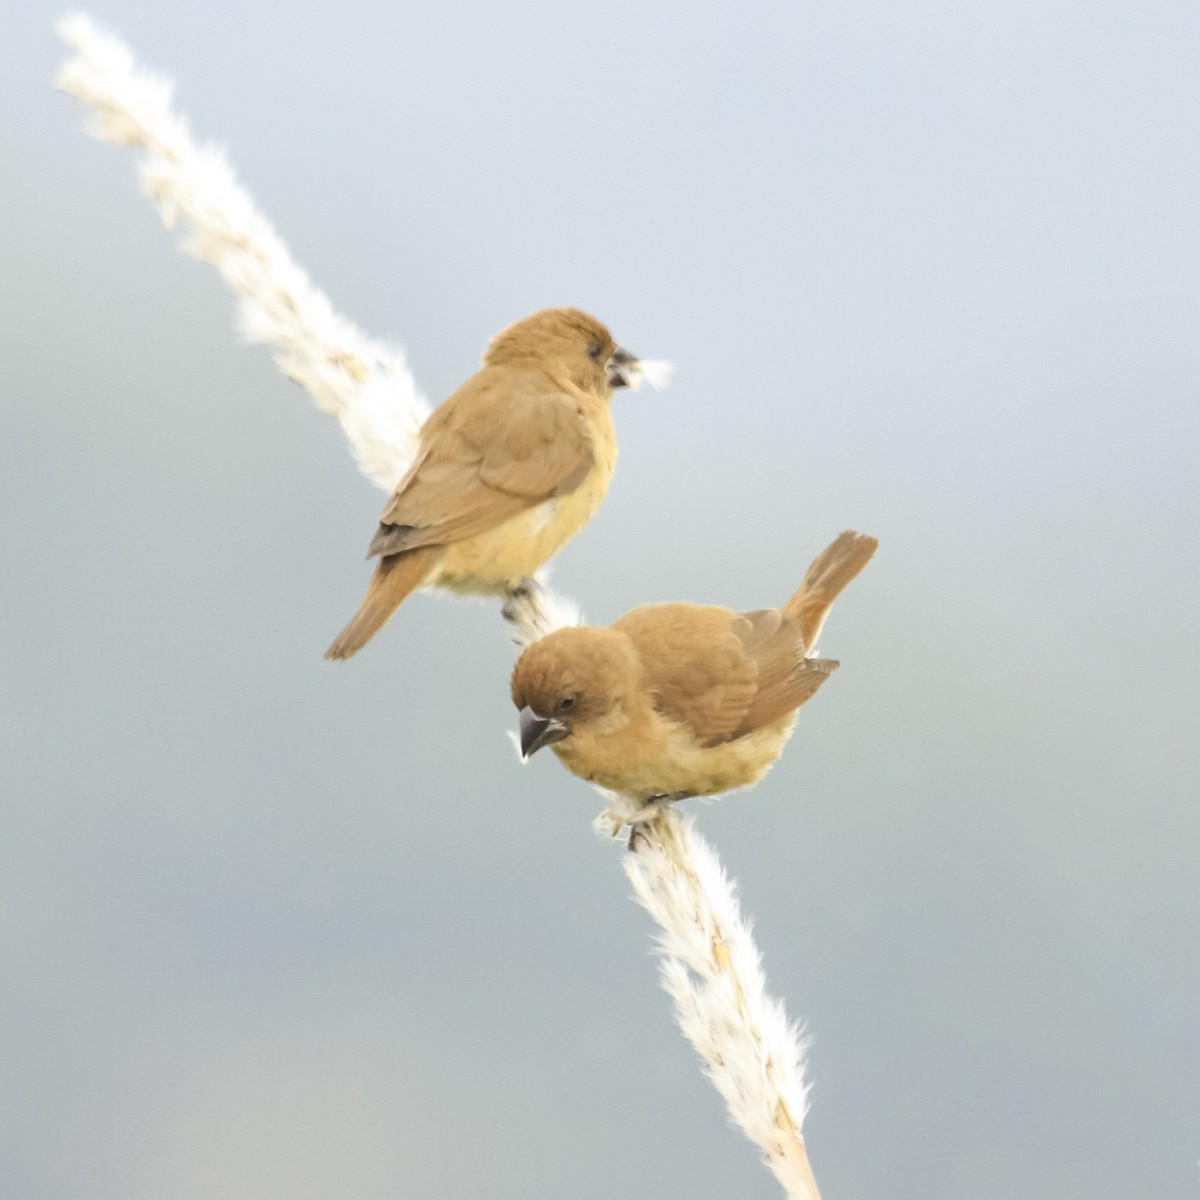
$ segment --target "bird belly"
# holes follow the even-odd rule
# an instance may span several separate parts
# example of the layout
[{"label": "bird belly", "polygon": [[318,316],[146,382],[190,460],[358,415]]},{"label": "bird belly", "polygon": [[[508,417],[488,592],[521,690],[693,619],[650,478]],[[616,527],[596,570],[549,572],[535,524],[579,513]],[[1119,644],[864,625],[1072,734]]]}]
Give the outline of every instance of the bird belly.
[{"label": "bird belly", "polygon": [[486,593],[501,592],[532,576],[572,538],[593,516],[603,499],[612,475],[611,464],[605,472],[599,464],[574,492],[539,504],[492,529],[447,546],[434,582],[440,586],[463,592]]},{"label": "bird belly", "polygon": [[707,795],[731,791],[758,782],[778,758],[794,727],[795,712],[749,734],[715,747],[699,746],[690,732],[676,725],[663,736],[661,725],[656,736],[640,739],[629,737],[627,728],[620,737],[575,735],[552,747],[568,770],[603,787],[640,800],[663,794]]}]

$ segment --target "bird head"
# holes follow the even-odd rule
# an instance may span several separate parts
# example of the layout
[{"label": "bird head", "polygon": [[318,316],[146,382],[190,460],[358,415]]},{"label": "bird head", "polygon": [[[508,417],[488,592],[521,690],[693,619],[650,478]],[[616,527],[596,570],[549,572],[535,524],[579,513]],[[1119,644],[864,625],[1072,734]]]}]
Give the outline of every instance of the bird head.
[{"label": "bird head", "polygon": [[484,356],[484,365],[534,364],[557,380],[568,382],[585,390],[605,394],[618,387],[636,386],[640,379],[641,365],[636,356],[617,345],[608,329],[595,318],[576,308],[561,307],[541,310],[510,325],[493,338]]},{"label": "bird head", "polygon": [[624,723],[624,705],[639,683],[640,663],[628,637],[608,628],[569,627],[550,634],[529,646],[517,661],[511,680],[512,701],[519,711],[521,753],[526,760],[541,747],[565,740],[583,729],[602,731]]}]

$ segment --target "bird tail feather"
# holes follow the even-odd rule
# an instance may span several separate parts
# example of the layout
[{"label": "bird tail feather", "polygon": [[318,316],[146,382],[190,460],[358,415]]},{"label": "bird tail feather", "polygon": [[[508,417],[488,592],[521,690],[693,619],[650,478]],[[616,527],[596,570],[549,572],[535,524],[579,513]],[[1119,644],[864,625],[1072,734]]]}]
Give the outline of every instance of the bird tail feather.
[{"label": "bird tail feather", "polygon": [[811,653],[834,600],[865,566],[877,549],[878,541],[874,537],[846,530],[812,562],[799,589],[782,607],[783,615],[799,619],[806,655]]},{"label": "bird tail feather", "polygon": [[325,659],[342,660],[350,658],[369,641],[388,620],[404,600],[425,581],[443,552],[441,547],[431,546],[381,558],[357,612],[325,654]]}]

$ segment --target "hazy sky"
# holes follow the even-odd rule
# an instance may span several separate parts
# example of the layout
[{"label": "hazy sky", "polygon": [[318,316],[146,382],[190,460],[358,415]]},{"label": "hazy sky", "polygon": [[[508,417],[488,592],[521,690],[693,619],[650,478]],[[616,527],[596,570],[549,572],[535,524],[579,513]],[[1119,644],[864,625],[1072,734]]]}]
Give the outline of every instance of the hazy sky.
[{"label": "hazy sky", "polygon": [[[1197,810],[1197,448],[1200,444],[1200,11],[1194,3],[575,3],[131,4],[90,10],[170,77],[198,135],[217,140],[306,269],[347,317],[402,346],[436,401],[472,372],[489,335],[535,307],[569,302],[596,312],[632,350],[679,365],[671,391],[617,397],[621,466],[601,515],[558,561],[555,582],[604,622],[642,601],[683,598],[753,608],[782,602],[814,553],[846,526],[879,535],[881,553],[833,611],[822,646],[844,666],[804,713],[783,761],[756,791],[696,809],[753,912],[771,986],[814,1037],[808,1145],[825,1200],[1192,1200],[1200,1187],[1200,814]],[[493,605],[420,597],[352,664],[323,664],[321,653],[358,603],[381,494],[358,475],[334,423],[231,334],[231,301],[212,269],[182,257],[136,186],[130,153],[83,136],[78,108],[48,86],[63,53],[49,31],[58,10],[37,0],[9,12],[0,60],[0,615],[0,1195],[18,1200],[612,1200],[769,1200],[779,1193],[701,1075],[656,986],[649,922],[627,897],[619,849],[589,832],[599,799],[546,754],[520,768],[508,743],[510,647]]]}]

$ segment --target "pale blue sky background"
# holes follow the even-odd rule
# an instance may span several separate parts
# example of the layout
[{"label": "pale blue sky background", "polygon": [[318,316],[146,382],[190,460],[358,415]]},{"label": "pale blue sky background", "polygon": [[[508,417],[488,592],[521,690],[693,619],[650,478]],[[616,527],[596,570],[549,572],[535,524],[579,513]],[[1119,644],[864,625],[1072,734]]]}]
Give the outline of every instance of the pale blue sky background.
[{"label": "pale blue sky background", "polygon": [[[815,552],[847,525],[878,534],[882,552],[832,615],[822,645],[844,668],[806,711],[783,762],[755,792],[701,809],[701,824],[741,882],[775,989],[814,1035],[809,1146],[825,1199],[954,1200],[1192,1200],[1200,1190],[1197,736],[1197,401],[1200,385],[1200,12],[1194,3],[520,3],[110,3],[91,11],[171,77],[198,133],[218,140],[304,266],[347,316],[406,347],[424,388],[439,399],[472,370],[489,335],[534,307],[571,302],[596,312],[631,349],[679,364],[673,390],[617,398],[622,460],[607,506],[558,563],[556,581],[603,621],[642,601],[683,598],[757,608],[786,598]],[[41,0],[8,13],[0,63],[0,965],[0,1195],[18,1200],[767,1199],[778,1195],[673,1028],[613,846],[588,831],[598,801],[548,756],[520,769],[507,742],[510,650],[491,606],[417,598],[359,660],[334,668],[320,654],[358,602],[380,495],[357,475],[334,424],[230,334],[231,303],[213,271],[180,256],[135,186],[129,153],[84,138],[75,106],[47,86],[61,56]]]}]

